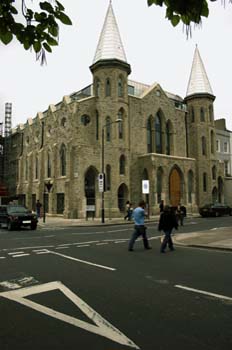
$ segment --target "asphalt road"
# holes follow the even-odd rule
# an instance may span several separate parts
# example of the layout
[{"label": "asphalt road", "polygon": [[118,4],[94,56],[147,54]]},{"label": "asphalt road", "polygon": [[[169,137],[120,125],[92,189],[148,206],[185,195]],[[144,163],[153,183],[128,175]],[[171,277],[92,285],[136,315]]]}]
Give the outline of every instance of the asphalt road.
[{"label": "asphalt road", "polygon": [[[134,252],[127,252],[128,240],[132,231],[132,225],[65,228],[57,227],[34,231],[25,230],[9,232],[0,229],[0,350],[53,349],[109,350],[138,349],[149,350],[158,349],[223,350],[232,348],[232,331],[231,324],[232,312],[231,253],[227,252],[183,247],[177,246],[175,252],[159,253],[160,241],[156,223],[148,223],[148,232],[153,250],[144,251],[141,240],[136,243]],[[232,225],[232,217],[205,219],[187,219],[184,226],[180,228],[179,233],[193,232],[216,227],[227,227]]]}]

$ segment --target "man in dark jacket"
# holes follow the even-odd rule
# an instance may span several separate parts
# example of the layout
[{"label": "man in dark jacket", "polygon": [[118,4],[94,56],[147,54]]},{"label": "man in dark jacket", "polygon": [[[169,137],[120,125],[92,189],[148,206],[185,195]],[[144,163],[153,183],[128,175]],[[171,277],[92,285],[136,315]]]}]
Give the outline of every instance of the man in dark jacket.
[{"label": "man in dark jacket", "polygon": [[175,214],[174,213],[169,206],[165,206],[163,211],[160,216],[159,224],[158,225],[158,229],[159,231],[163,231],[165,236],[164,237],[161,244],[160,251],[161,253],[165,253],[165,250],[168,243],[168,245],[170,250],[172,251],[174,250],[173,243],[171,236],[171,235],[173,228],[178,229],[178,225]]}]

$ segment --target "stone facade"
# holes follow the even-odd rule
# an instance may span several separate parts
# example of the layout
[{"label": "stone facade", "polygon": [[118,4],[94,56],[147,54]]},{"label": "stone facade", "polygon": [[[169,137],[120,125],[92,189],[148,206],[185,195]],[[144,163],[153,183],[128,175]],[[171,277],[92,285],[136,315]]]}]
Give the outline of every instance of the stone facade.
[{"label": "stone facade", "polygon": [[[107,59],[101,57],[90,67],[93,77],[93,83],[82,90],[64,98],[58,105],[50,105],[47,111],[40,113],[33,119],[15,129],[11,136],[11,140],[6,151],[7,158],[10,165],[7,169],[6,178],[11,194],[30,208],[35,209],[35,203],[38,198],[50,215],[62,215],[68,218],[85,218],[92,210],[97,218],[101,216],[103,199],[106,217],[120,217],[124,211],[126,201],[130,200],[135,207],[141,198],[145,199],[149,207],[150,214],[158,214],[161,198],[166,203],[176,207],[180,202],[187,207],[187,211],[196,212],[200,206],[213,200],[224,201],[224,179],[223,168],[216,157],[216,145],[213,109],[214,96],[207,92],[191,94],[184,99],[171,93],[164,91],[158,83],[149,86],[127,79],[132,69],[127,62],[113,57]],[[98,176],[104,170],[106,178],[104,198],[98,188]],[[142,180],[149,180],[150,188],[149,194],[142,194]],[[49,194],[46,184],[53,184]]]}]

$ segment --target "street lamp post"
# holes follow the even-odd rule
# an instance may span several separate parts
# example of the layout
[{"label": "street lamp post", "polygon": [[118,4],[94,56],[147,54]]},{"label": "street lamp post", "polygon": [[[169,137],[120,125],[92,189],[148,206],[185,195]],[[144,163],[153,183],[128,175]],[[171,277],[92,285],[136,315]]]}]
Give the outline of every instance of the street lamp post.
[{"label": "street lamp post", "polygon": [[43,200],[43,220],[44,224],[46,220],[46,188],[49,194],[52,188],[53,184],[48,181],[49,182],[45,182],[44,185]]},{"label": "street lamp post", "polygon": [[105,223],[105,207],[104,198],[105,184],[105,180],[104,163],[104,151],[105,153],[104,140],[105,136],[104,129],[105,127],[110,125],[116,123],[122,122],[122,120],[123,119],[119,118],[114,121],[106,124],[102,126],[102,144],[101,161],[101,165],[102,165],[101,169],[103,177],[103,186],[101,202],[101,223]]}]

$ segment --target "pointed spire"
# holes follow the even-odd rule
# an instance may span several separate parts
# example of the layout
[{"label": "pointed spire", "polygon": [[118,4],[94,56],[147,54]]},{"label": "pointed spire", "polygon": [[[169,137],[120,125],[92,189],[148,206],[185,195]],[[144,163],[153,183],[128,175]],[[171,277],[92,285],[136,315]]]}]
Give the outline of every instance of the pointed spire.
[{"label": "pointed spire", "polygon": [[93,62],[93,64],[100,60],[111,59],[117,59],[124,62],[127,62],[125,53],[121,39],[115,16],[113,11],[112,4],[111,0],[110,1],[109,6],[106,15],[103,27],[100,36]]},{"label": "pointed spire", "polygon": [[197,46],[196,44],[192,66],[192,67],[187,90],[186,97],[192,95],[201,93],[206,94],[204,93],[209,94],[213,96],[213,92],[208,79],[199,51]]}]

